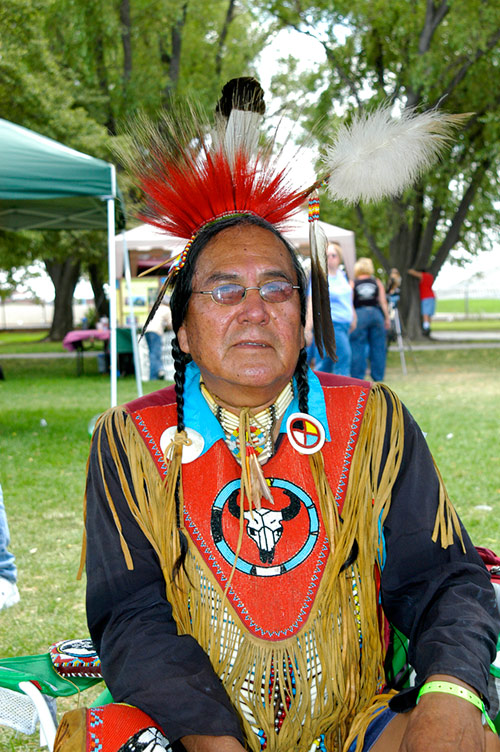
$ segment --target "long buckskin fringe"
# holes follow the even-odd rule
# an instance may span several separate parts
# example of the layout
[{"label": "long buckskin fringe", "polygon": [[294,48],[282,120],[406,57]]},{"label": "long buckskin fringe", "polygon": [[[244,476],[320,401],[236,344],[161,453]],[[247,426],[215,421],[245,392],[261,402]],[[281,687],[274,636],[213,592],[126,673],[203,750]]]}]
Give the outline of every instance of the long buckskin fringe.
[{"label": "long buckskin fringe", "polygon": [[[307,752],[322,732],[329,752],[347,750],[354,733],[360,734],[359,747],[372,714],[384,708],[388,698],[379,694],[384,686],[384,648],[382,644],[374,569],[381,557],[379,527],[389,511],[392,489],[402,461],[404,435],[402,407],[397,397],[384,385],[374,385],[370,392],[352,462],[341,518],[326,477],[321,454],[312,455],[311,469],[331,550],[311,614],[301,632],[289,639],[272,643],[255,637],[247,632],[195,547],[190,545],[184,566],[173,583],[171,573],[179,552],[175,506],[131,418],[120,408],[112,408],[100,419],[94,439],[100,454],[101,437],[105,431],[131,513],[157,553],[166,583],[166,595],[172,606],[179,633],[193,635],[208,655],[241,717],[249,750],[260,752],[261,746],[255,731],[263,728],[269,752],[285,749]],[[454,532],[459,533],[459,525],[443,485],[435,530],[445,548]],[[111,497],[105,483],[106,496],[116,522],[127,567],[134,565]],[[389,401],[392,411],[388,456],[382,468],[382,457]],[[275,716],[279,701],[287,709],[278,735],[275,730]],[[121,460],[125,454],[130,465],[131,484],[129,488]],[[359,549],[355,562],[345,567],[356,542]]]}]

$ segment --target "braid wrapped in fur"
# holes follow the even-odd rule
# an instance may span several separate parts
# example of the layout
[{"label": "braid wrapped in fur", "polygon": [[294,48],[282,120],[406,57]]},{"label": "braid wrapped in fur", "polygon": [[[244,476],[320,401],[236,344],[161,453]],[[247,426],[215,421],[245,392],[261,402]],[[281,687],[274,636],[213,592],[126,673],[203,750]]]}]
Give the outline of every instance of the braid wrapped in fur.
[{"label": "braid wrapped in fur", "polygon": [[299,411],[304,413],[308,413],[308,399],[309,387],[307,375],[308,371],[307,356],[307,352],[305,348],[302,348],[299,354],[295,374],[298,393]]}]

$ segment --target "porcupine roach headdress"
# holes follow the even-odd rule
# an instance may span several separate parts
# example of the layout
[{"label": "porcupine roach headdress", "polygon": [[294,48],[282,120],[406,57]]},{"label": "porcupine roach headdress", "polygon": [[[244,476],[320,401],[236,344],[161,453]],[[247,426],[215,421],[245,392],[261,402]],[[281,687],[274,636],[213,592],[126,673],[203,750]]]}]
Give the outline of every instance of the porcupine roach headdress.
[{"label": "porcupine roach headdress", "polygon": [[193,104],[185,103],[163,115],[157,125],[139,118],[132,130],[132,150],[121,155],[143,193],[145,202],[140,218],[187,242],[183,253],[170,262],[166,280],[145,324],[145,330],[168,287],[184,264],[193,240],[203,227],[227,216],[253,214],[265,219],[279,230],[286,229],[287,222],[308,200],[309,216],[314,337],[321,356],[324,349],[334,359],[334,336],[330,313],[326,256],[327,240],[320,227],[318,189],[325,184],[332,198],[353,204],[399,194],[435,161],[453,131],[463,120],[465,116],[450,115],[433,110],[420,115],[408,110],[398,119],[392,117],[387,106],[355,117],[350,125],[341,126],[327,150],[322,174],[313,185],[298,187],[292,179],[290,165],[280,166],[279,155],[273,155],[273,139],[263,140],[259,133],[260,121],[265,110],[263,90],[256,79],[245,77],[230,80],[224,87],[215,112],[215,122],[211,125],[203,110]]}]

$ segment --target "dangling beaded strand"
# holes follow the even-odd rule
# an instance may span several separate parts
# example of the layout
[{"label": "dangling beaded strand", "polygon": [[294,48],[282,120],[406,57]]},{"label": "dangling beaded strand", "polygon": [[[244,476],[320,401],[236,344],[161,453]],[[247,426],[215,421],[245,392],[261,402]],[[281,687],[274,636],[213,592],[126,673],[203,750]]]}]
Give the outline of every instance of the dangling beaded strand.
[{"label": "dangling beaded strand", "polygon": [[[255,450],[259,464],[264,464],[274,454],[274,445],[273,434],[275,427],[284,414],[293,398],[293,389],[290,381],[280,393],[274,403],[255,415],[249,415],[250,431],[250,440],[246,442]],[[220,405],[208,390],[203,382],[200,383],[201,390],[211,410],[220,423],[226,436],[226,444],[237,460],[241,465],[241,455],[239,433],[240,417]]]}]

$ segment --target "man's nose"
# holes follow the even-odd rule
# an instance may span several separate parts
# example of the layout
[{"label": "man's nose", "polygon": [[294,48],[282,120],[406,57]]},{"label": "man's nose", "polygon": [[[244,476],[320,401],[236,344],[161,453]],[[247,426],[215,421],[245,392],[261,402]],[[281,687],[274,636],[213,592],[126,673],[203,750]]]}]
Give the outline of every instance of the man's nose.
[{"label": "man's nose", "polygon": [[246,320],[261,324],[267,322],[269,318],[268,304],[261,298],[259,289],[252,287],[253,288],[247,289],[245,297],[239,305],[238,316],[240,320]]}]

